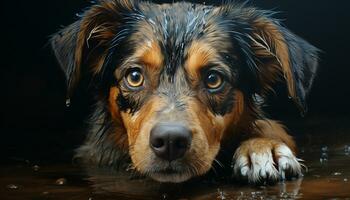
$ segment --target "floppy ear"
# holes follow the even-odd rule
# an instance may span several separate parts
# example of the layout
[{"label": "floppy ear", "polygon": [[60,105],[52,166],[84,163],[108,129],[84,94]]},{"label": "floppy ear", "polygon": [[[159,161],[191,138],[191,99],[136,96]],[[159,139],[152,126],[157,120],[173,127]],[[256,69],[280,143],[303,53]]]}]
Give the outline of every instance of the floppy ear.
[{"label": "floppy ear", "polygon": [[314,79],[318,64],[318,50],[314,47],[279,24],[277,20],[267,18],[267,17],[260,16],[252,21],[252,26],[253,30],[250,37],[252,50],[257,61],[257,67],[261,70],[260,81],[265,85],[263,89],[268,89],[271,87],[271,83],[278,77],[278,73],[281,72],[286,82],[288,91],[289,94],[300,107],[301,109],[306,110],[306,104],[305,102],[306,96],[310,90]]},{"label": "floppy ear", "polygon": [[95,75],[100,73],[103,67],[104,61],[108,53],[109,48],[118,33],[119,28],[123,22],[122,21],[125,13],[130,13],[134,6],[132,2],[128,0],[116,0],[112,1],[108,0],[101,0],[95,5],[94,5],[82,14],[81,19],[70,25],[51,37],[51,45],[57,59],[61,67],[64,71],[66,75],[68,91],[68,96],[71,95],[79,80],[81,75],[85,73]]},{"label": "floppy ear", "polygon": [[302,112],[306,111],[306,105],[305,100],[307,95],[310,90],[318,65],[318,49],[308,43],[288,30],[280,24],[278,20],[272,18],[270,12],[257,10],[253,8],[245,8],[243,6],[236,8],[229,6],[229,9],[234,10],[232,16],[241,28],[242,32],[240,35],[236,35],[235,37],[241,49],[243,59],[250,74],[253,74],[253,78],[250,78],[249,82],[244,84],[252,84],[252,80],[256,80],[253,92],[263,96],[272,89],[274,83],[283,77],[286,83],[289,95],[297,104]]}]

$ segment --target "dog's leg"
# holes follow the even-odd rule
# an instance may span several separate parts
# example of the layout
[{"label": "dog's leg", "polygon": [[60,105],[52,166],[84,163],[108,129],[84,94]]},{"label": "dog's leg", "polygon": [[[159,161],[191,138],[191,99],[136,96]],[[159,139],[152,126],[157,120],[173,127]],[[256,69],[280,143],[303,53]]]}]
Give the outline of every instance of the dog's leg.
[{"label": "dog's leg", "polygon": [[247,140],[243,141],[235,153],[234,158],[235,165],[234,166],[234,174],[245,178],[250,182],[257,183],[267,181],[271,181],[284,180],[288,176],[297,176],[302,175],[302,164],[299,163],[300,160],[295,157],[295,144],[291,136],[287,134],[282,125],[275,121],[267,120],[258,120],[254,129],[253,137],[251,137]]}]

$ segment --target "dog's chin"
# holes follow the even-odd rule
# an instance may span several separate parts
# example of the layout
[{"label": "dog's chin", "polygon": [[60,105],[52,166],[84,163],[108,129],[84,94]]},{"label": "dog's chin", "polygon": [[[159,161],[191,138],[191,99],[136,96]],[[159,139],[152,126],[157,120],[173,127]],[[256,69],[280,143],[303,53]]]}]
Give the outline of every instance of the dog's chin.
[{"label": "dog's chin", "polygon": [[178,161],[175,161],[171,163],[165,163],[163,162],[152,165],[144,174],[147,174],[148,177],[158,182],[165,183],[181,183],[186,181],[190,179],[195,176],[197,175],[193,173],[195,171],[190,166]]},{"label": "dog's chin", "polygon": [[172,173],[166,172],[156,172],[149,174],[149,176],[156,181],[164,183],[181,183],[186,181],[190,179],[193,175],[189,174],[191,173],[181,172],[170,172]]}]

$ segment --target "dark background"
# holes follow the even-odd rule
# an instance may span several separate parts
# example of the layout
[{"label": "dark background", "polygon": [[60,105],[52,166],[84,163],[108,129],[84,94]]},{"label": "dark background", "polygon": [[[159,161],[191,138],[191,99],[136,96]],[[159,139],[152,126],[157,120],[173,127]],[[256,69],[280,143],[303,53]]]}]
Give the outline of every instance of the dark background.
[{"label": "dark background", "polygon": [[[2,116],[0,128],[1,162],[12,160],[21,160],[25,159],[47,161],[53,161],[70,160],[71,150],[80,143],[84,135],[79,129],[87,113],[88,107],[86,98],[78,97],[74,99],[70,108],[65,107],[65,81],[63,73],[57,64],[47,43],[49,36],[59,30],[61,26],[68,25],[77,19],[76,14],[91,3],[84,0],[45,0],[27,1],[21,0],[2,3],[1,19],[1,71],[0,75],[1,85],[1,112]],[[274,9],[282,12],[276,16],[282,19],[287,27],[322,50],[320,68],[312,91],[308,99],[309,111],[306,117],[344,118],[349,119],[350,108],[349,103],[350,91],[349,87],[350,67],[349,61],[350,45],[350,11],[350,1],[309,0],[303,1],[287,0],[281,1],[271,0],[257,1],[251,1],[252,4],[265,9]],[[270,109],[272,116],[276,116],[282,119],[304,120],[297,111],[297,107],[285,96],[283,89],[280,96],[272,97]],[[216,3],[219,1],[206,1],[206,3]]]}]

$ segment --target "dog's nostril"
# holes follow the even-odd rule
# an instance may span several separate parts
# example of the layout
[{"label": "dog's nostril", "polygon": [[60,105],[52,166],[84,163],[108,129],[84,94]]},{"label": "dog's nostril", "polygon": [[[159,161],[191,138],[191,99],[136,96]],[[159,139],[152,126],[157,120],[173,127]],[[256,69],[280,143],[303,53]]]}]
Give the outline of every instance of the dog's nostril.
[{"label": "dog's nostril", "polygon": [[156,148],[160,148],[164,146],[164,140],[160,138],[156,138],[153,142],[151,142],[152,147]]},{"label": "dog's nostril", "polygon": [[174,141],[176,148],[187,148],[188,144],[187,140],[185,139],[179,139]]},{"label": "dog's nostril", "polygon": [[163,159],[171,161],[179,158],[183,157],[190,146],[192,138],[192,134],[190,130],[184,126],[180,124],[176,123],[160,123],[155,126],[151,131],[150,140],[150,146],[155,154],[159,157]]}]

